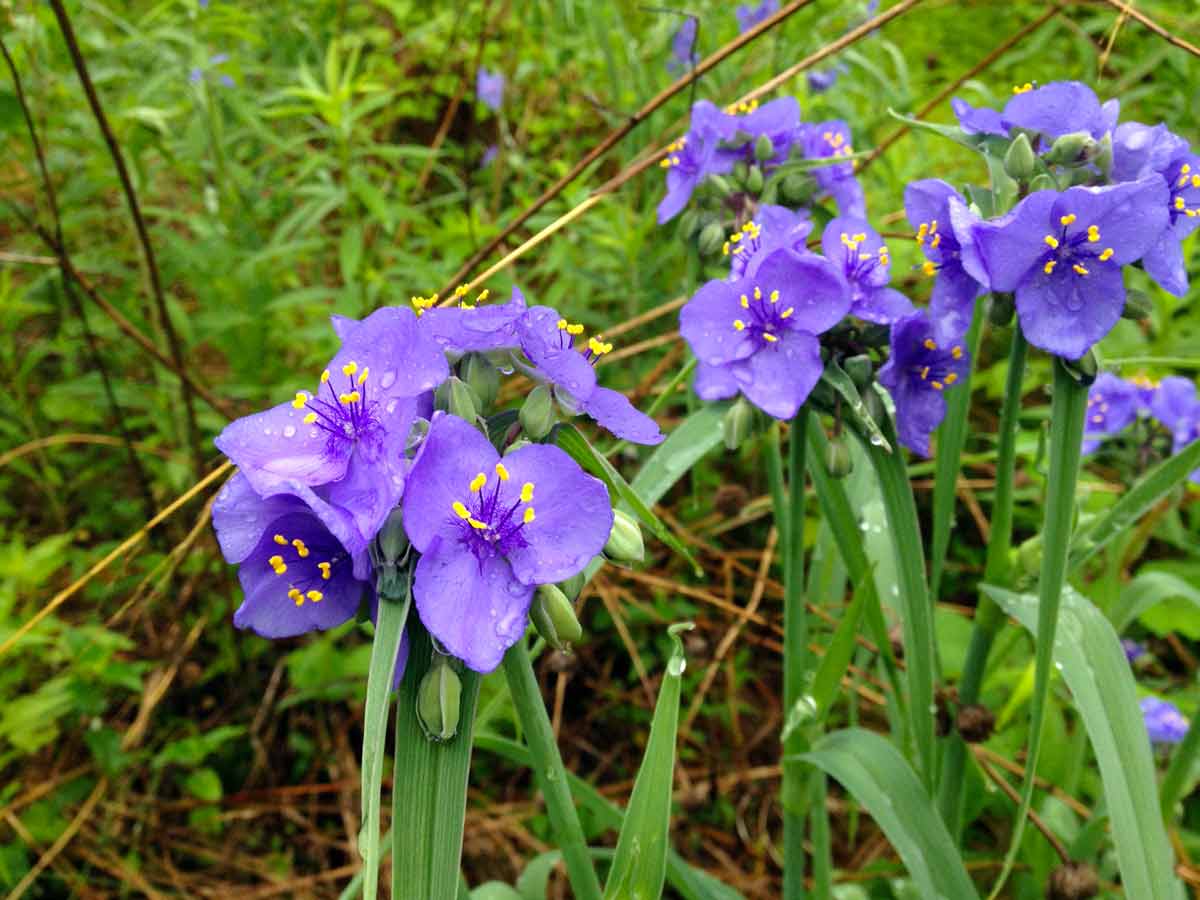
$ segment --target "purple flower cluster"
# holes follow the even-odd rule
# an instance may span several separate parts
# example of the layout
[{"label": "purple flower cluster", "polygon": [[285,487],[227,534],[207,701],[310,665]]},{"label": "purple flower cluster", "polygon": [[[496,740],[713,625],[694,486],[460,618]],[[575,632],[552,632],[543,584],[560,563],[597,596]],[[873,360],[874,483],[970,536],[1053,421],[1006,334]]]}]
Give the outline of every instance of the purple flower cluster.
[{"label": "purple flower cluster", "polygon": [[1168,701],[1148,695],[1140,701],[1140,707],[1148,735],[1152,743],[1160,745],[1177,744],[1183,740],[1189,729],[1189,723],[1177,707]]},{"label": "purple flower cluster", "polygon": [[518,290],[506,304],[466,303],[464,290],[455,293],[456,306],[435,307],[435,299],[414,298],[414,309],[386,307],[359,321],[335,316],[332,323],[342,346],[310,390],[298,390],[290,401],[230,423],[215,442],[239,470],[214,501],[213,521],[225,559],[237,565],[245,597],[234,622],[267,637],[284,637],[337,626],[376,603],[369,546],[399,505],[408,540],[419,554],[412,591],[420,619],[444,648],[478,671],[490,671],[522,633],[534,588],[573,577],[606,545],[614,520],[606,488],[555,445],[529,444],[502,454],[474,423],[434,408],[434,389],[446,381],[464,354],[481,355],[488,365],[514,366],[551,385],[564,409],[586,413],[623,439],[652,444],[664,439],[656,424],[620,394],[597,385],[593,362],[612,347],[595,336],[583,342],[581,329],[546,306],[529,307]]}]

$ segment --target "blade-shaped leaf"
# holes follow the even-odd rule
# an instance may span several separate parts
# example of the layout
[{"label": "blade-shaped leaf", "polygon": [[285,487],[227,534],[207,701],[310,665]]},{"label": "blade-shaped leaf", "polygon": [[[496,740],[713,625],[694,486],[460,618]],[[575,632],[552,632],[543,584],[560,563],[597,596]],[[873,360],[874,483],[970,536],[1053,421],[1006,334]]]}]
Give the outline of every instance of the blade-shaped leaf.
[{"label": "blade-shaped leaf", "polygon": [[[1091,602],[1068,586],[1064,588],[1053,657],[1070,689],[1090,739],[1100,771],[1125,893],[1146,900],[1176,900],[1182,896],[1181,886],[1173,874],[1173,855],[1161,818],[1150,743],[1139,706],[1134,679],[1118,637],[1108,620]],[[1037,632],[1038,598],[1031,594],[1018,594],[987,585],[983,589],[1012,616],[1032,633]]]},{"label": "blade-shaped leaf", "polygon": [[966,900],[979,897],[959,854],[930,798],[908,763],[891,743],[876,733],[855,728],[830,733],[822,738],[804,758],[840,782],[869,812],[900,856],[924,898],[950,900]]},{"label": "blade-shaped leaf", "polygon": [[672,626],[668,629],[675,645],[660,689],[644,758],[635,781],[625,819],[620,832],[604,895],[605,900],[655,900],[661,896],[667,868],[676,738],[682,675],[686,667],[680,631],[693,629],[691,622]]}]

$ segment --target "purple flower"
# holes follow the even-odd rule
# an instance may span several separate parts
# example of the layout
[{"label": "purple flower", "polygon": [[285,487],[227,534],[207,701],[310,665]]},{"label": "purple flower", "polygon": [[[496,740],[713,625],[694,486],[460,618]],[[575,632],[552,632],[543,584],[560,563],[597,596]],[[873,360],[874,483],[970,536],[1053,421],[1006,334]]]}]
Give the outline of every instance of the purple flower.
[{"label": "purple flower", "polygon": [[747,4],[739,4],[735,11],[739,29],[739,33],[744,33],[764,21],[779,9],[779,0],[763,0],[758,6]]},{"label": "purple flower", "polygon": [[969,354],[960,343],[940,344],[935,340],[935,330],[927,314],[922,311],[897,321],[891,328],[890,357],[878,372],[878,379],[890,392],[895,402],[898,435],[901,442],[912,451],[923,456],[930,456],[930,436],[944,418],[947,407],[942,393],[967,374],[970,363]]},{"label": "purple flower", "polygon": [[1176,744],[1182,741],[1189,729],[1189,724],[1178,708],[1169,702],[1152,696],[1142,698],[1139,705],[1144,718],[1146,729],[1151,742],[1155,744]]},{"label": "purple flower", "polygon": [[674,217],[685,207],[693,192],[703,179],[711,174],[723,174],[731,171],[737,159],[732,155],[718,153],[720,142],[733,136],[730,126],[732,120],[709,101],[699,101],[693,107],[689,132],[669,146],[667,155],[659,163],[666,171],[667,192],[657,208],[657,222],[662,224]]},{"label": "purple flower", "polygon": [[811,71],[806,74],[806,80],[811,93],[818,94],[826,92],[834,86],[841,74],[847,71],[847,66],[843,63],[838,63],[828,68]]},{"label": "purple flower", "polygon": [[843,216],[830,220],[822,233],[822,249],[826,258],[839,267],[850,289],[852,304],[850,314],[866,321],[881,324],[889,324],[915,311],[906,295],[886,286],[890,279],[890,254],[881,237],[865,220]]},{"label": "purple flower", "polygon": [[969,135],[983,134],[1007,137],[1008,129],[1004,123],[1001,114],[996,110],[986,107],[975,107],[958,97],[954,97],[951,101],[951,107],[963,132]]},{"label": "purple flower", "polygon": [[783,247],[800,252],[806,251],[806,240],[813,227],[806,210],[793,211],[781,206],[765,204],[760,206],[753,220],[747,223],[723,245],[723,254],[730,257],[730,280],[736,281],[744,275],[747,269],[756,258]]},{"label": "purple flower", "polygon": [[534,443],[502,457],[478,430],[455,416],[437,412],[415,463],[403,504],[403,523],[414,548],[421,553],[415,572],[414,597],[421,620],[444,648],[475,671],[490,672],[525,631],[527,614],[535,586],[564,580],[579,572],[603,548],[612,527],[613,516],[607,491],[601,482],[585,473],[562,449]]},{"label": "purple flower", "polygon": [[1160,383],[1143,374],[1134,376],[1128,380],[1136,387],[1138,395],[1137,408],[1138,415],[1150,415],[1152,405]]},{"label": "purple flower", "polygon": [[482,170],[490,166],[499,153],[497,144],[491,144],[486,149],[480,161],[479,168]]},{"label": "purple flower", "polygon": [[494,73],[481,66],[477,72],[476,92],[478,100],[494,112],[499,112],[502,104],[505,81],[503,74],[499,72]]},{"label": "purple flower", "polygon": [[[854,175],[853,160],[818,167],[812,170],[812,174],[818,185],[833,197],[841,215],[862,218],[866,218],[865,201],[861,187]],[[797,130],[798,142],[806,159],[834,159],[853,155],[849,126],[844,122],[835,120],[819,123],[808,123],[799,126]]]},{"label": "purple flower", "polygon": [[245,475],[238,473],[219,492],[212,508],[213,523],[225,560],[239,566],[239,579],[246,597],[233,618],[237,628],[250,628],[265,638],[281,638],[335,627],[356,616],[365,591],[369,590],[370,565],[365,551],[353,556],[314,510],[298,497],[282,494],[263,497],[256,493]]},{"label": "purple flower", "polygon": [[694,16],[687,16],[674,34],[671,41],[671,57],[667,62],[667,70],[673,72],[686,69],[695,64],[694,49],[698,27],[698,19]]},{"label": "purple flower", "polygon": [[999,219],[976,223],[969,228],[973,246],[964,246],[963,264],[971,275],[994,291],[1015,291],[1017,311],[1024,334],[1033,345],[1063,357],[1077,359],[1105,335],[1118,321],[1126,299],[1121,267],[1137,260],[1151,247],[1166,226],[1166,187],[1160,177],[1153,176],[1133,182],[1101,188],[1074,187],[1063,193],[1042,190],[1025,198],[1014,210]]},{"label": "purple flower", "polygon": [[824,371],[817,336],[832,327],[850,311],[850,296],[846,285],[835,265],[813,254],[780,248],[766,255],[760,254],[739,281],[713,280],[704,285],[680,312],[681,333],[698,359],[695,390],[703,400],[718,400],[741,393],[767,414],[782,419],[793,417]]},{"label": "purple flower", "polygon": [[926,258],[922,271],[935,278],[930,303],[930,311],[938,342],[953,342],[965,333],[971,321],[975,300],[987,290],[963,268],[961,247],[953,223],[960,222],[960,230],[968,228],[974,219],[961,195],[945,182],[935,178],[910,183],[905,190],[905,209],[909,221],[916,230],[916,239]]},{"label": "purple flower", "polygon": [[1101,372],[1089,389],[1082,453],[1086,455],[1095,451],[1103,438],[1118,434],[1136,419],[1140,397],[1139,389],[1135,385],[1108,372]]},{"label": "purple flower", "polygon": [[488,292],[483,290],[472,303],[464,300],[465,292],[461,288],[456,290],[455,297],[460,299],[458,306],[436,307],[437,295],[429,298],[414,297],[411,302],[419,318],[418,330],[430,337],[447,352],[458,354],[508,349],[519,347],[518,325],[527,310],[526,300],[521,292],[514,286],[509,302],[497,305],[484,305]]},{"label": "purple flower", "polygon": [[518,325],[521,347],[533,366],[532,376],[554,385],[556,398],[570,413],[583,412],[618,437],[635,443],[651,445],[660,443],[665,437],[654,420],[637,410],[622,393],[597,385],[594,364],[599,357],[611,351],[612,345],[595,336],[582,341],[583,326],[566,320],[555,310],[546,306],[534,306],[523,316]]},{"label": "purple flower", "polygon": [[1015,127],[1039,133],[1049,140],[1070,133],[1085,132],[1098,140],[1115,128],[1120,105],[1115,99],[1101,105],[1093,90],[1081,82],[1053,82],[1038,88],[1030,83],[1014,87],[1012,97],[1001,112],[985,107],[974,107],[958,97],[951,99],[951,106],[965,134],[993,135],[1007,137]]},{"label": "purple flower", "polygon": [[792,146],[797,140],[800,127],[800,107],[795,97],[788,96],[779,98],[760,106],[756,100],[732,105],[725,110],[727,120],[724,126],[727,140],[742,139],[740,147],[723,148],[718,152],[736,161],[743,160],[750,162],[755,160],[755,147],[757,139],[764,136],[770,139],[774,152],[773,156],[758,164],[765,168],[777,165],[786,160]]},{"label": "purple flower", "polygon": [[197,67],[193,67],[189,73],[189,83],[196,84],[202,81],[204,76],[203,68]]},{"label": "purple flower", "polygon": [[[1182,376],[1168,376],[1162,380],[1154,394],[1150,404],[1150,413],[1171,432],[1173,444],[1172,452],[1177,453],[1200,438],[1200,407],[1195,384]],[[1191,473],[1190,480],[1200,485],[1200,467]]]},{"label": "purple flower", "polygon": [[439,345],[418,330],[416,317],[407,309],[383,308],[359,323],[340,322],[345,337],[342,347],[322,375],[316,391],[297,391],[294,400],[232,422],[215,440],[217,447],[237,465],[259,495],[292,494],[322,512],[322,520],[352,554],[366,547],[402,494],[407,463],[405,453],[409,431],[422,403],[418,396],[431,390],[449,375],[448,365]]},{"label": "purple flower", "polygon": [[1121,641],[1121,645],[1128,661],[1132,664],[1148,653],[1145,647],[1132,639],[1124,638]]}]

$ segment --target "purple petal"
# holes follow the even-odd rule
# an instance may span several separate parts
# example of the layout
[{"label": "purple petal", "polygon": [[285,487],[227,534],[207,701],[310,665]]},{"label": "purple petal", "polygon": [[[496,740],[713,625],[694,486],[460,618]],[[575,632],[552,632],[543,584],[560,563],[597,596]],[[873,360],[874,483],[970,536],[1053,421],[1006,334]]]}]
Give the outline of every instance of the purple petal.
[{"label": "purple petal", "polygon": [[[842,263],[843,272],[848,280],[869,287],[879,287],[887,284],[889,280],[890,263],[872,263],[879,259],[881,250],[885,247],[883,239],[863,218],[838,215],[827,224],[822,235],[822,250],[826,258],[835,265]],[[864,236],[855,249],[848,247],[844,242],[859,234]],[[868,262],[867,266],[862,266],[861,262]]]},{"label": "purple petal", "polygon": [[263,534],[273,521],[290,512],[304,511],[304,502],[293,496],[281,494],[263,498],[256,493],[244,475],[238,472],[224,485],[214,501],[212,509],[212,521],[225,561],[234,564],[241,563],[257,546]]},{"label": "purple petal", "polygon": [[1038,132],[1053,138],[1069,133],[1084,132],[1100,137],[1109,118],[1102,110],[1098,99],[1090,87],[1080,82],[1055,82],[1035,89],[1014,95],[1007,103],[1002,114],[1003,121],[1011,127],[1018,127]]},{"label": "purple petal", "polygon": [[876,287],[864,291],[856,297],[851,314],[866,321],[878,324],[889,324],[914,312],[915,308],[907,296],[897,290],[887,287]]},{"label": "purple petal", "polygon": [[436,539],[422,554],[416,566],[413,592],[417,610],[422,622],[448,653],[462,660],[468,668],[481,673],[490,672],[498,666],[507,650],[524,634],[534,588],[517,581],[508,562],[497,555],[478,561],[474,554],[451,537]]},{"label": "purple petal", "polygon": [[410,397],[434,389],[449,376],[449,368],[443,350],[428,334],[418,328],[417,317],[410,309],[398,307],[383,307],[364,319],[347,337],[341,349],[328,366],[329,370],[337,374],[344,364],[356,362],[360,375],[365,367],[370,371],[368,389],[375,400],[392,397]]},{"label": "purple petal", "polygon": [[345,342],[351,334],[361,323],[361,321],[349,317],[333,314],[330,317],[331,324],[334,331],[340,341]]},{"label": "purple petal", "polygon": [[758,286],[766,295],[775,290],[780,292],[779,307],[795,309],[789,320],[794,328],[816,336],[837,324],[850,312],[850,297],[846,284],[838,270],[831,262],[811,253],[801,254],[785,248],[771,253],[750,269],[748,275],[741,283],[739,294]]},{"label": "purple petal", "polygon": [[1039,191],[1028,196],[1006,215],[993,220],[976,222],[969,230],[970,240],[963,243],[963,264],[967,271],[981,283],[988,284],[993,291],[1013,291],[1045,251],[1044,237],[1049,232],[1050,213],[1059,195],[1052,191]]},{"label": "purple petal", "polygon": [[1109,332],[1119,319],[1124,305],[1125,295],[1121,270],[1115,266],[1095,265],[1087,276],[1078,276],[1066,265],[1057,267],[1049,276],[1034,268],[1016,290],[1016,307],[1022,331],[1031,344],[1051,353],[1071,359],[1077,359]]},{"label": "purple petal", "polygon": [[1169,192],[1161,176],[1151,175],[1138,181],[1098,188],[1074,187],[1062,194],[1052,206],[1050,217],[1056,224],[1063,215],[1076,214],[1076,221],[1065,230],[1068,237],[1085,232],[1089,226],[1098,227],[1100,236],[1100,246],[1111,247],[1114,252],[1109,264],[1117,266],[1137,261],[1152,246],[1166,228],[1168,219],[1167,208]]},{"label": "purple petal", "polygon": [[738,301],[744,281],[732,284],[722,280],[713,280],[704,285],[680,311],[680,332],[701,364],[717,365],[746,356],[753,352],[754,346],[744,333],[735,329],[732,323],[739,318],[742,311]]},{"label": "purple petal", "polygon": [[507,303],[495,305],[482,305],[471,308],[457,307],[442,307],[426,309],[419,319],[419,328],[434,339],[444,350],[455,353],[482,352],[505,349],[515,349],[519,344],[517,331],[520,320],[527,310],[525,298],[514,286],[511,298]]},{"label": "purple petal", "polygon": [[944,231],[950,219],[948,208],[949,201],[953,199],[962,200],[961,195],[948,183],[939,179],[927,179],[909,183],[904,190],[904,205],[908,220],[915,230],[923,224],[929,225],[934,221],[939,221]]},{"label": "purple petal", "polygon": [[542,376],[580,400],[587,398],[597,385],[593,367],[574,346],[574,337],[558,325],[566,320],[555,310],[546,306],[534,306],[529,309],[519,324],[521,348]]},{"label": "purple petal", "polygon": [[219,450],[238,466],[255,490],[264,496],[290,489],[290,482],[314,486],[339,479],[344,475],[352,446],[349,442],[332,439],[325,431],[302,422],[309,410],[296,408],[291,401],[268,410],[238,419],[226,426],[214,442]]},{"label": "purple petal", "polygon": [[821,376],[823,370],[819,341],[811,334],[796,330],[784,332],[777,341],[734,367],[733,373],[744,395],[767,414],[779,419],[793,418]]},{"label": "purple petal", "polygon": [[950,263],[939,269],[935,278],[929,310],[934,323],[934,339],[940,343],[957,341],[968,330],[972,318],[976,299],[986,290],[958,264]]},{"label": "purple petal", "polygon": [[711,401],[726,399],[737,395],[741,390],[729,367],[698,362],[696,368],[693,388],[698,397],[704,400]]},{"label": "purple petal", "polygon": [[653,419],[636,409],[624,395],[616,391],[602,387],[596,387],[583,404],[583,411],[611,433],[627,441],[644,445],[655,445],[662,442],[665,438],[658,425]]},{"label": "purple petal", "polygon": [[982,134],[1007,137],[1008,130],[1000,113],[993,109],[985,107],[975,107],[958,97],[954,97],[951,101],[951,107],[964,133],[969,135]]},{"label": "purple petal", "polygon": [[1162,379],[1150,403],[1151,414],[1170,430],[1175,431],[1181,425],[1189,423],[1193,419],[1200,418],[1200,403],[1197,399],[1196,385],[1189,379],[1179,376],[1169,376]]},{"label": "purple petal", "polygon": [[1181,243],[1171,229],[1166,229],[1144,255],[1141,261],[1146,273],[1164,290],[1177,297],[1185,297],[1188,291],[1189,282],[1186,264]]}]

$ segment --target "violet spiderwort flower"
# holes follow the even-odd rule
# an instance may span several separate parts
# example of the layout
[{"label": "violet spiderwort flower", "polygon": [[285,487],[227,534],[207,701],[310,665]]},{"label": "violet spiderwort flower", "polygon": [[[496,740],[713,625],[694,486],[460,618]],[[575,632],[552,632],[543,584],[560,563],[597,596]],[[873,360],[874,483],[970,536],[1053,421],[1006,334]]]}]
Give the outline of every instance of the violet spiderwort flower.
[{"label": "violet spiderwort flower", "polygon": [[502,73],[489,71],[486,67],[480,66],[477,72],[476,91],[477,99],[494,112],[499,112],[502,105],[503,95],[505,84],[505,79]]},{"label": "violet spiderwort flower", "polygon": [[905,210],[909,221],[916,230],[916,239],[926,259],[921,271],[935,279],[930,301],[930,313],[938,342],[952,342],[961,337],[969,327],[975,302],[986,290],[963,266],[961,246],[953,223],[958,222],[960,231],[975,221],[961,195],[946,182],[936,179],[927,179],[910,183],[905,189]]},{"label": "violet spiderwort flower", "polygon": [[786,248],[801,252],[806,251],[806,239],[814,227],[806,210],[793,211],[785,207],[768,204],[760,206],[753,220],[745,224],[724,243],[722,253],[730,258],[730,280],[738,280],[757,256],[767,254],[779,248]]},{"label": "violet spiderwort flower", "polygon": [[490,166],[497,156],[499,151],[497,144],[491,144],[486,149],[480,161],[479,168],[482,170]]},{"label": "violet spiderwort flower", "polygon": [[814,254],[778,249],[758,257],[739,281],[713,280],[704,285],[680,312],[680,330],[698,360],[694,389],[703,400],[727,399],[740,392],[766,413],[780,420],[793,417],[824,371],[817,336],[837,324],[850,309],[849,292],[836,266]]},{"label": "violet spiderwort flower", "polygon": [[889,324],[913,312],[913,305],[905,295],[887,286],[890,279],[890,257],[887,246],[877,232],[865,220],[842,216],[832,220],[826,225],[822,235],[822,249],[825,257],[840,269],[850,289],[851,305],[850,314],[866,321],[881,324]]},{"label": "violet spiderwort flower", "polygon": [[756,6],[749,4],[739,4],[735,11],[739,29],[739,33],[744,33],[764,21],[779,9],[779,0],[764,0]]},{"label": "violet spiderwort flower", "polygon": [[[854,174],[854,164],[851,159],[844,162],[820,166],[812,170],[812,176],[820,187],[834,198],[841,215],[866,218],[865,200],[862,189]],[[852,156],[853,152],[849,127],[845,122],[835,120],[819,123],[810,123],[799,126],[797,136],[804,158],[812,160],[823,159],[834,159]]]},{"label": "violet spiderwort flower", "polygon": [[760,106],[756,100],[748,101],[731,105],[725,108],[726,121],[722,130],[730,142],[739,138],[748,138],[742,146],[735,148],[721,148],[717,155],[737,160],[755,161],[755,139],[765,136],[771,140],[774,156],[758,163],[765,168],[779,164],[786,160],[800,128],[800,107],[795,97],[787,96],[776,99]]},{"label": "violet spiderwort flower", "polygon": [[216,439],[216,446],[240,468],[255,491],[264,496],[287,492],[315,506],[327,505],[331,511],[327,524],[352,554],[363,550],[401,497],[407,463],[404,455],[409,431],[420,406],[419,396],[433,389],[450,374],[447,362],[438,344],[418,329],[416,316],[409,310],[391,307],[380,310],[353,326],[343,322],[347,333],[342,347],[324,371],[316,391],[297,391],[294,400],[232,422]]},{"label": "violet spiderwort flower", "polygon": [[526,301],[520,290],[514,287],[509,301],[503,304],[485,304],[489,294],[486,289],[480,292],[473,301],[467,302],[465,287],[459,287],[455,292],[456,305],[439,307],[437,294],[427,298],[413,297],[411,302],[419,318],[419,330],[428,335],[446,352],[459,354],[509,349],[519,347],[518,324],[527,311]]},{"label": "violet spiderwort flower", "polygon": [[1109,332],[1121,315],[1125,299],[1121,266],[1138,260],[1157,239],[1167,224],[1165,184],[1159,176],[1151,176],[1134,182],[1098,188],[1074,187],[1063,193],[1040,191],[1030,195],[1006,216],[970,225],[971,246],[964,245],[963,263],[971,275],[995,291],[1015,291],[1017,313],[1026,338],[1037,347],[1066,358],[1077,359]]},{"label": "violet spiderwort flower", "polygon": [[[1172,453],[1178,453],[1193,442],[1200,439],[1200,407],[1195,384],[1182,376],[1169,376],[1161,380],[1150,404],[1150,412],[1172,434]],[[1192,482],[1200,484],[1200,467],[1189,475]]]},{"label": "violet spiderwort flower", "polygon": [[1176,706],[1169,702],[1152,696],[1143,697],[1139,704],[1149,738],[1153,744],[1176,744],[1182,741],[1189,729],[1189,723]]},{"label": "violet spiderwort flower", "polygon": [[1039,133],[1051,139],[1070,133],[1084,132],[1098,139],[1111,132],[1116,125],[1120,102],[1114,99],[1102,104],[1088,85],[1075,81],[1063,81],[1035,87],[1031,82],[1014,88],[1012,98],[1007,102],[1001,115],[1007,129],[1020,128]]},{"label": "violet spiderwort flower", "polygon": [[1159,386],[1158,382],[1142,374],[1134,376],[1128,380],[1137,388],[1137,411],[1139,415],[1149,415]]},{"label": "violet spiderwort flower", "polygon": [[635,408],[623,394],[598,385],[593,366],[599,358],[612,350],[612,345],[596,335],[583,342],[583,325],[570,322],[549,306],[533,306],[519,322],[520,345],[533,367],[532,376],[554,385],[556,398],[570,412],[583,412],[619,438],[639,444],[652,445],[660,443],[665,437],[654,420]]},{"label": "violet spiderwort flower", "polygon": [[671,40],[671,57],[667,62],[667,69],[672,72],[684,70],[694,65],[695,61],[694,49],[698,28],[698,21],[696,17],[688,15],[684,20],[674,34]]},{"label": "violet spiderwort flower", "polygon": [[841,74],[848,70],[844,63],[838,63],[826,69],[811,71],[806,74],[806,80],[811,93],[818,94],[826,92],[834,86]]},{"label": "violet spiderwort flower", "polygon": [[1089,388],[1082,451],[1085,455],[1094,452],[1104,438],[1118,434],[1136,419],[1140,397],[1137,386],[1108,372],[1101,372]]},{"label": "violet spiderwort flower", "polygon": [[930,436],[944,418],[946,411],[944,391],[966,376],[970,365],[970,357],[964,346],[956,342],[946,344],[936,342],[934,326],[926,312],[922,311],[894,322],[891,329],[890,357],[878,372],[878,379],[890,392],[895,402],[897,431],[900,442],[910,450],[923,456],[930,456]]},{"label": "violet spiderwort flower", "polygon": [[710,174],[723,174],[731,171],[736,161],[736,154],[718,154],[719,141],[733,137],[730,127],[731,118],[723,113],[710,101],[698,101],[692,108],[690,127],[688,133],[669,145],[667,155],[658,163],[666,172],[667,193],[657,207],[657,220],[660,225],[667,222],[682,210],[701,181]]},{"label": "violet spiderwort flower", "polygon": [[1122,649],[1128,661],[1132,664],[1148,653],[1145,647],[1136,641],[1124,637],[1121,641]]},{"label": "violet spiderwort flower", "polygon": [[1001,113],[988,107],[976,107],[958,97],[953,97],[951,101],[951,108],[955,115],[962,131],[968,135],[975,135],[980,134],[1007,137],[1009,131],[1003,120]]},{"label": "violet spiderwort flower", "polygon": [[605,545],[614,520],[606,487],[555,446],[532,444],[501,457],[479,430],[451,414],[436,413],[418,456],[403,503],[403,523],[413,547],[421,553],[415,572],[413,594],[422,622],[448,652],[477,672],[489,672],[499,664],[506,650],[522,637],[535,586],[564,580],[580,572]]}]

